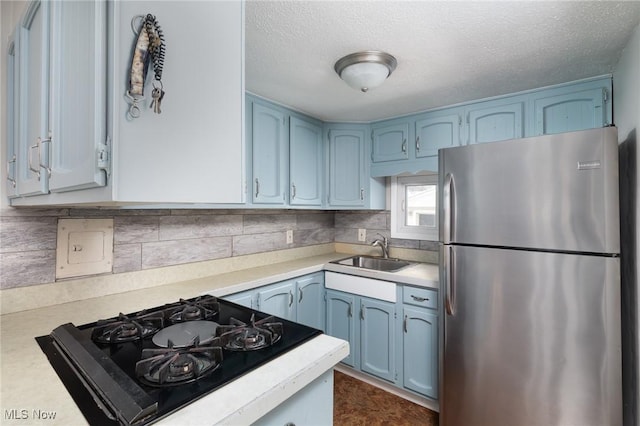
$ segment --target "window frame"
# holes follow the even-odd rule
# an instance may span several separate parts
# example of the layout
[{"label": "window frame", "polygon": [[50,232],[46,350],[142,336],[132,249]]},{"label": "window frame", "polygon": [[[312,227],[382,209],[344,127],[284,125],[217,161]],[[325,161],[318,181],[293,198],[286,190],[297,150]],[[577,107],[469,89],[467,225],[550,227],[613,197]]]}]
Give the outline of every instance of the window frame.
[{"label": "window frame", "polygon": [[[438,241],[439,237],[438,228],[439,217],[438,192],[438,174],[419,174],[421,175],[401,176],[391,176],[391,238],[418,240]],[[405,224],[405,214],[404,207],[406,202],[405,198],[406,194],[406,187],[413,185],[436,185],[436,201],[435,224],[433,227],[424,225],[420,226],[410,226]]]}]

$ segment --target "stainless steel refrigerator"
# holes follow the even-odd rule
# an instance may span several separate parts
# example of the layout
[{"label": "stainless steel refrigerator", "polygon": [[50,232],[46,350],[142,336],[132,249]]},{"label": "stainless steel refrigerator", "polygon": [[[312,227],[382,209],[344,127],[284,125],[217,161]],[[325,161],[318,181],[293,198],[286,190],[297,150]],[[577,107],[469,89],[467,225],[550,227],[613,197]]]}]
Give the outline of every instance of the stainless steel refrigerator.
[{"label": "stainless steel refrigerator", "polygon": [[622,425],[619,226],[617,129],[609,128],[444,149],[439,151],[440,284],[444,309],[441,340],[441,403],[440,424],[446,426]]}]

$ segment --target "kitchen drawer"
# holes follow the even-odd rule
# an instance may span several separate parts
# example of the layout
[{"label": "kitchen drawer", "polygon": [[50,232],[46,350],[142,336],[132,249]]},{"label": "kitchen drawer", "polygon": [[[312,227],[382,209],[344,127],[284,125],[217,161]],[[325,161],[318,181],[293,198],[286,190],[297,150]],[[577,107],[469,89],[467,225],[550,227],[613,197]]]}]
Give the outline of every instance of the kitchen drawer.
[{"label": "kitchen drawer", "polygon": [[403,291],[403,303],[434,309],[437,309],[437,291],[424,288],[412,287],[408,286],[404,286]]}]

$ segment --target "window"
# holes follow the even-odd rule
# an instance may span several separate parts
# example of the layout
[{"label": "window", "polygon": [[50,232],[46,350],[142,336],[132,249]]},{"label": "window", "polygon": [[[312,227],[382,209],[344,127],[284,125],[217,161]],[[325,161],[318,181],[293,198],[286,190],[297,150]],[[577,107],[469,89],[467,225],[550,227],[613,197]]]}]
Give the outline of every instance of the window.
[{"label": "window", "polygon": [[426,175],[391,177],[391,198],[392,202],[391,213],[391,238],[427,240],[438,241],[437,183],[438,176],[434,174]]}]

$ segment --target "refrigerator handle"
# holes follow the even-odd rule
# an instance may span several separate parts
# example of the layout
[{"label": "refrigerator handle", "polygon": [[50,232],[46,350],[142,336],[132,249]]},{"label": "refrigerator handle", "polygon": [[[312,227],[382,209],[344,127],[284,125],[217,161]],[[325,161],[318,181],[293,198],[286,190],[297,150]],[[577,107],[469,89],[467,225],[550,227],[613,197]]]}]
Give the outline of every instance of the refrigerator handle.
[{"label": "refrigerator handle", "polygon": [[445,249],[444,267],[446,276],[445,281],[445,309],[447,314],[451,316],[455,315],[455,295],[456,290],[455,281],[455,260],[453,248],[450,246]]},{"label": "refrigerator handle", "polygon": [[453,175],[450,173],[446,174],[443,190],[443,209],[444,213],[443,240],[444,243],[450,243],[454,237],[455,209],[455,184]]}]

